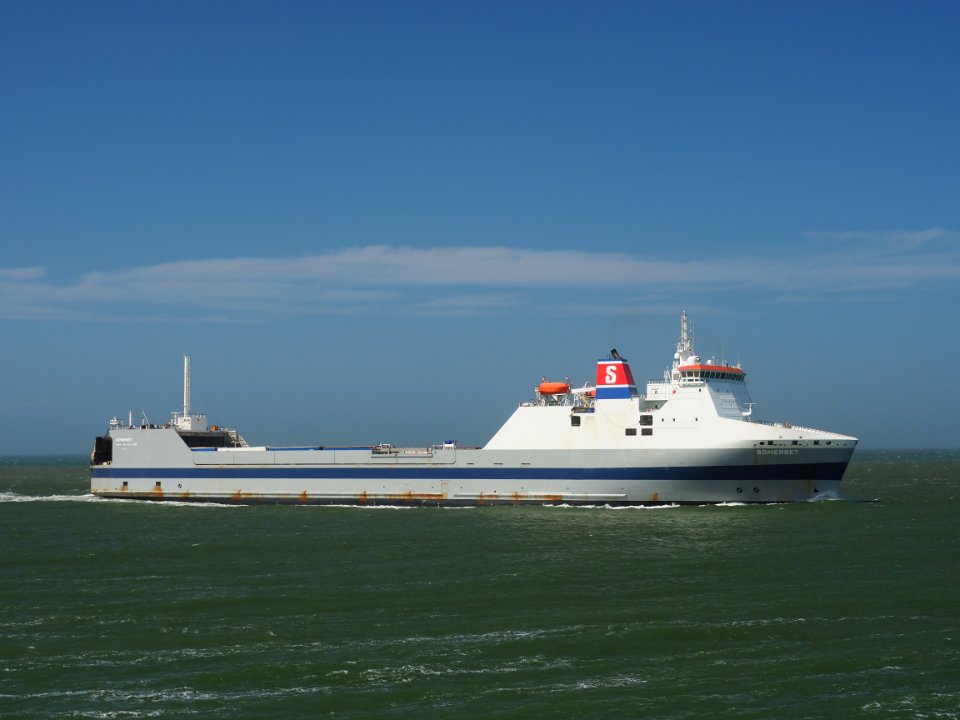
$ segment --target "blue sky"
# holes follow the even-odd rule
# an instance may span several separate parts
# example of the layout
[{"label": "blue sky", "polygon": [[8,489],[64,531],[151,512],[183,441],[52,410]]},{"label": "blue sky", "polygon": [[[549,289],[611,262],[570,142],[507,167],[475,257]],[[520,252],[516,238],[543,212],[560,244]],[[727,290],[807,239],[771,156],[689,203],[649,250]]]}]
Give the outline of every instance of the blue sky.
[{"label": "blue sky", "polygon": [[194,406],[258,443],[484,443],[542,376],[591,381],[595,360],[614,346],[630,359],[637,380],[659,376],[670,361],[683,308],[692,315],[699,353],[744,363],[758,416],[856,434],[864,447],[955,447],[959,386],[942,367],[957,357],[960,298],[960,47],[954,38],[960,11],[955,3],[203,2],[10,2],[0,4],[0,311],[2,400],[0,453],[86,452],[111,415],[142,414],[159,423],[180,406],[181,354],[193,355]]}]

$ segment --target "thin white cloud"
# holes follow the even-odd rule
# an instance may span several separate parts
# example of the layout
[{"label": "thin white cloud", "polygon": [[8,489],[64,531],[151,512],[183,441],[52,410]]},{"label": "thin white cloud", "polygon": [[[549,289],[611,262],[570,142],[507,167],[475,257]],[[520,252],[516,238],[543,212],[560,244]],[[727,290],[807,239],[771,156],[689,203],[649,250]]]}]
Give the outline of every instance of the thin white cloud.
[{"label": "thin white cloud", "polygon": [[301,314],[366,314],[385,311],[438,316],[502,312],[535,299],[541,307],[569,301],[570,293],[589,288],[592,302],[605,307],[610,299],[604,290],[656,293],[681,292],[686,296],[732,290],[777,293],[869,291],[907,287],[934,281],[953,281],[960,277],[960,260],[955,233],[935,227],[931,230],[808,234],[812,239],[838,241],[827,251],[731,256],[679,260],[647,257],[638,254],[497,247],[458,247],[426,248],[367,246],[296,258],[237,258],[194,260],[86,273],[72,282],[52,283],[40,267],[0,269],[0,317],[29,319],[162,318],[190,309],[192,316],[233,322]]},{"label": "thin white cloud", "polygon": [[526,298],[522,293],[516,292],[504,293],[492,291],[469,294],[440,295],[418,302],[412,306],[413,313],[423,316],[472,316],[512,309],[524,304]]},{"label": "thin white cloud", "polygon": [[839,244],[853,244],[860,243],[874,248],[883,247],[902,249],[911,249],[941,241],[956,245],[960,237],[956,232],[940,227],[918,230],[896,230],[874,231],[852,230],[835,232],[825,231],[809,232],[805,233],[806,237],[816,240]]},{"label": "thin white cloud", "polygon": [[19,281],[35,280],[44,276],[44,271],[42,267],[36,266],[31,267],[17,268],[0,268],[0,281]]}]

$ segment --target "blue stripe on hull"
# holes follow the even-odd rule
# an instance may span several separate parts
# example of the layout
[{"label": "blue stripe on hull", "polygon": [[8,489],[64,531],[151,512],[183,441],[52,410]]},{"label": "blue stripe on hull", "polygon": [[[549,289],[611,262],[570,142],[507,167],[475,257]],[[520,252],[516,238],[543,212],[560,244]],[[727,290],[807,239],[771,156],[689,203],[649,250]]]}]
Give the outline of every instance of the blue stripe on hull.
[{"label": "blue stripe on hull", "polygon": [[620,481],[643,480],[841,480],[848,463],[824,463],[730,466],[625,468],[454,468],[448,466],[414,467],[380,466],[373,468],[345,467],[284,467],[136,468],[92,467],[93,478],[200,479],[273,479],[292,478],[322,480],[334,479],[407,480],[423,479],[450,480],[500,479],[531,480],[616,480]]}]

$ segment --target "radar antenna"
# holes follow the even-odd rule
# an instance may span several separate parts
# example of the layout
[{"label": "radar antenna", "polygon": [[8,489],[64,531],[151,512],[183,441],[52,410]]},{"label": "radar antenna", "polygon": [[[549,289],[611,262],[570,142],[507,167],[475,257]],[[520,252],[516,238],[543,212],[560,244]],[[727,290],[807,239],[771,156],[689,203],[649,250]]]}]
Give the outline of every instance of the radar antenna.
[{"label": "radar antenna", "polygon": [[684,310],[681,315],[681,336],[680,341],[678,344],[678,352],[682,353],[691,353],[693,349],[693,337],[690,329],[686,311]]}]

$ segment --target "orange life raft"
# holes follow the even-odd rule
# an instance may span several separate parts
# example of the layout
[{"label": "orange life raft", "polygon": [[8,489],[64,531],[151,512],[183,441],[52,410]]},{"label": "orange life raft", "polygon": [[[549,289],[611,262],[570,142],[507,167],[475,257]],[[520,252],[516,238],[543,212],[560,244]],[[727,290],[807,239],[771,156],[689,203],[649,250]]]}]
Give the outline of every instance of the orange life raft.
[{"label": "orange life raft", "polygon": [[541,395],[555,395],[568,393],[570,389],[570,384],[567,382],[555,382],[543,380],[538,387],[537,390]]}]

